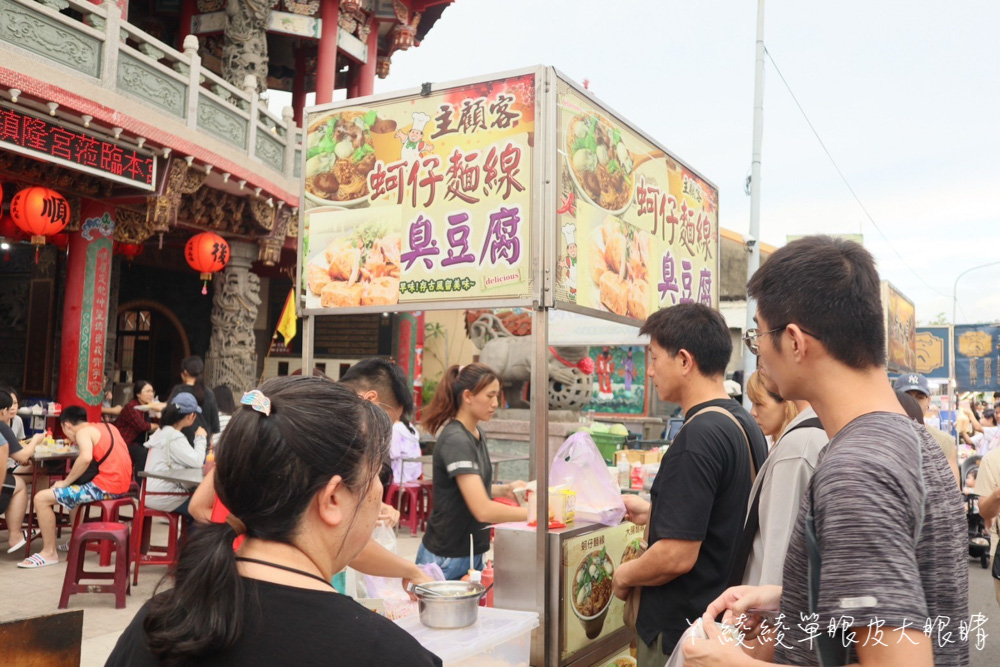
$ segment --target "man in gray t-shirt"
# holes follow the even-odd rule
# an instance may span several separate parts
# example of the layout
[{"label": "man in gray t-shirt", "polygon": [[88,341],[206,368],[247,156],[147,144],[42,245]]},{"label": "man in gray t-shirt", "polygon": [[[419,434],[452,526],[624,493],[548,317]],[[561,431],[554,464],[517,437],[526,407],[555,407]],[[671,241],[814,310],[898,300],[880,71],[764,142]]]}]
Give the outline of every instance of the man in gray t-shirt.
[{"label": "man in gray t-shirt", "polygon": [[906,417],[888,380],[880,280],[871,255],[857,243],[824,236],[809,236],[778,249],[748,282],[748,295],[757,301],[756,328],[748,330],[743,339],[783,398],[810,401],[831,440],[822,451],[798,513],[786,556],[781,586],[741,586],[728,589],[707,608],[704,618],[709,639],[683,642],[687,665],[734,664],[747,661],[740,648],[721,645],[714,620],[721,612],[730,623],[747,614],[751,631],[759,629],[767,610],[779,632],[770,632],[767,643],[754,643],[753,658],[787,664],[819,664],[818,652],[833,656],[826,664],[904,664],[908,666],[969,665],[970,628],[965,519],[957,486],[940,448],[926,429]]},{"label": "man in gray t-shirt", "polygon": [[[810,491],[802,500],[800,519],[812,509],[822,556],[821,582],[817,610],[824,632],[831,622],[849,619],[847,626],[882,625],[886,645],[903,638],[888,628],[914,628],[922,633],[932,620],[939,619],[931,628],[936,666],[968,664],[968,643],[960,639],[959,623],[969,620],[964,509],[943,453],[927,429],[900,415],[879,412],[859,416],[842,429],[821,453]],[[781,610],[786,613],[783,644],[776,647],[777,663],[804,665],[815,664],[814,651],[805,628],[809,622],[796,614],[808,614],[808,561],[803,519],[794,528],[785,561]]]}]

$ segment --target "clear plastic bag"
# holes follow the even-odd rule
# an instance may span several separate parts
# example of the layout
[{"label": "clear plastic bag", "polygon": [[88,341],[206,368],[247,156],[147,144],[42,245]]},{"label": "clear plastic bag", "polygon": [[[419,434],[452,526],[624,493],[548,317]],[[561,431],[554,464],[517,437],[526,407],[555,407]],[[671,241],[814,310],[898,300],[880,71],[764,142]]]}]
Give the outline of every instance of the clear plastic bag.
[{"label": "clear plastic bag", "polygon": [[617,482],[610,474],[602,456],[590,435],[585,432],[579,432],[570,436],[558,450],[550,468],[549,487],[565,485],[576,493],[576,514],[577,518],[613,526],[620,524],[625,515],[626,511]]}]

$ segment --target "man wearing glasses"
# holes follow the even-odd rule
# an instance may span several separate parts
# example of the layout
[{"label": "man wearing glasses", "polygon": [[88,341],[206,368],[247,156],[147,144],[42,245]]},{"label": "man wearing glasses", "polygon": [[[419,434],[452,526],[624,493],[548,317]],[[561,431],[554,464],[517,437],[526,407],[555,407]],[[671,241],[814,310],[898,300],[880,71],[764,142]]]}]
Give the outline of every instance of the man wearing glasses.
[{"label": "man wearing glasses", "polygon": [[[813,235],[793,242],[775,252],[748,283],[748,295],[757,301],[757,329],[746,332],[747,347],[759,355],[761,367],[785,399],[810,401],[831,439],[822,454],[799,511],[786,555],[782,586],[731,587],[708,607],[703,617],[709,639],[683,644],[688,665],[776,663],[806,665],[969,665],[969,640],[958,624],[969,617],[965,510],[944,455],[929,432],[905,416],[885,372],[886,350],[879,277],[871,254],[855,242]],[[742,619],[752,635],[760,630],[763,618],[783,619],[781,641],[760,642],[752,657],[733,645],[721,645],[714,620],[721,612],[729,623]],[[811,622],[818,623],[819,633],[808,633]]]},{"label": "man wearing glasses", "polygon": [[649,371],[660,399],[680,404],[686,420],[666,453],[651,489],[651,503],[629,495],[623,496],[630,521],[648,525],[646,540],[650,546],[639,558],[619,565],[611,582],[616,595],[624,599],[641,586],[636,628],[638,635],[638,665],[662,667],[691,621],[725,588],[735,559],[753,479],[767,455],[766,441],[755,421],[727,392],[723,381],[732,350],[730,332],[720,313],[702,304],[682,304],[653,313],[644,324],[640,333],[651,336]]}]

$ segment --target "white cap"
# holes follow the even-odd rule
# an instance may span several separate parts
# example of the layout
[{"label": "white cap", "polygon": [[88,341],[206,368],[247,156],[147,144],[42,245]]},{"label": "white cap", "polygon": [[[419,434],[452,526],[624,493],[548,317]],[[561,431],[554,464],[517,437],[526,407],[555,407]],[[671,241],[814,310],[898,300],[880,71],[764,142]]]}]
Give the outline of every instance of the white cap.
[{"label": "white cap", "polygon": [[570,245],[576,244],[575,233],[575,224],[571,223],[562,226],[561,231],[566,240],[567,246]]},{"label": "white cap", "polygon": [[412,114],[413,122],[412,130],[423,132],[425,126],[431,119],[430,115],[420,112],[415,112]]}]

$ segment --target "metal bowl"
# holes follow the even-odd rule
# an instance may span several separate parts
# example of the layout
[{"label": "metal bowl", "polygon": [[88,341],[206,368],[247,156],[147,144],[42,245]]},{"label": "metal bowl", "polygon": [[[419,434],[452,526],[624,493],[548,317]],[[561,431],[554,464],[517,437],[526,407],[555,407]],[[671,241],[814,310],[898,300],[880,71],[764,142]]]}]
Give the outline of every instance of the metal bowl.
[{"label": "metal bowl", "polygon": [[473,624],[477,621],[479,601],[486,590],[481,584],[461,581],[437,581],[416,586],[413,591],[418,599],[419,617],[422,624],[428,627],[442,629],[462,628]]}]

